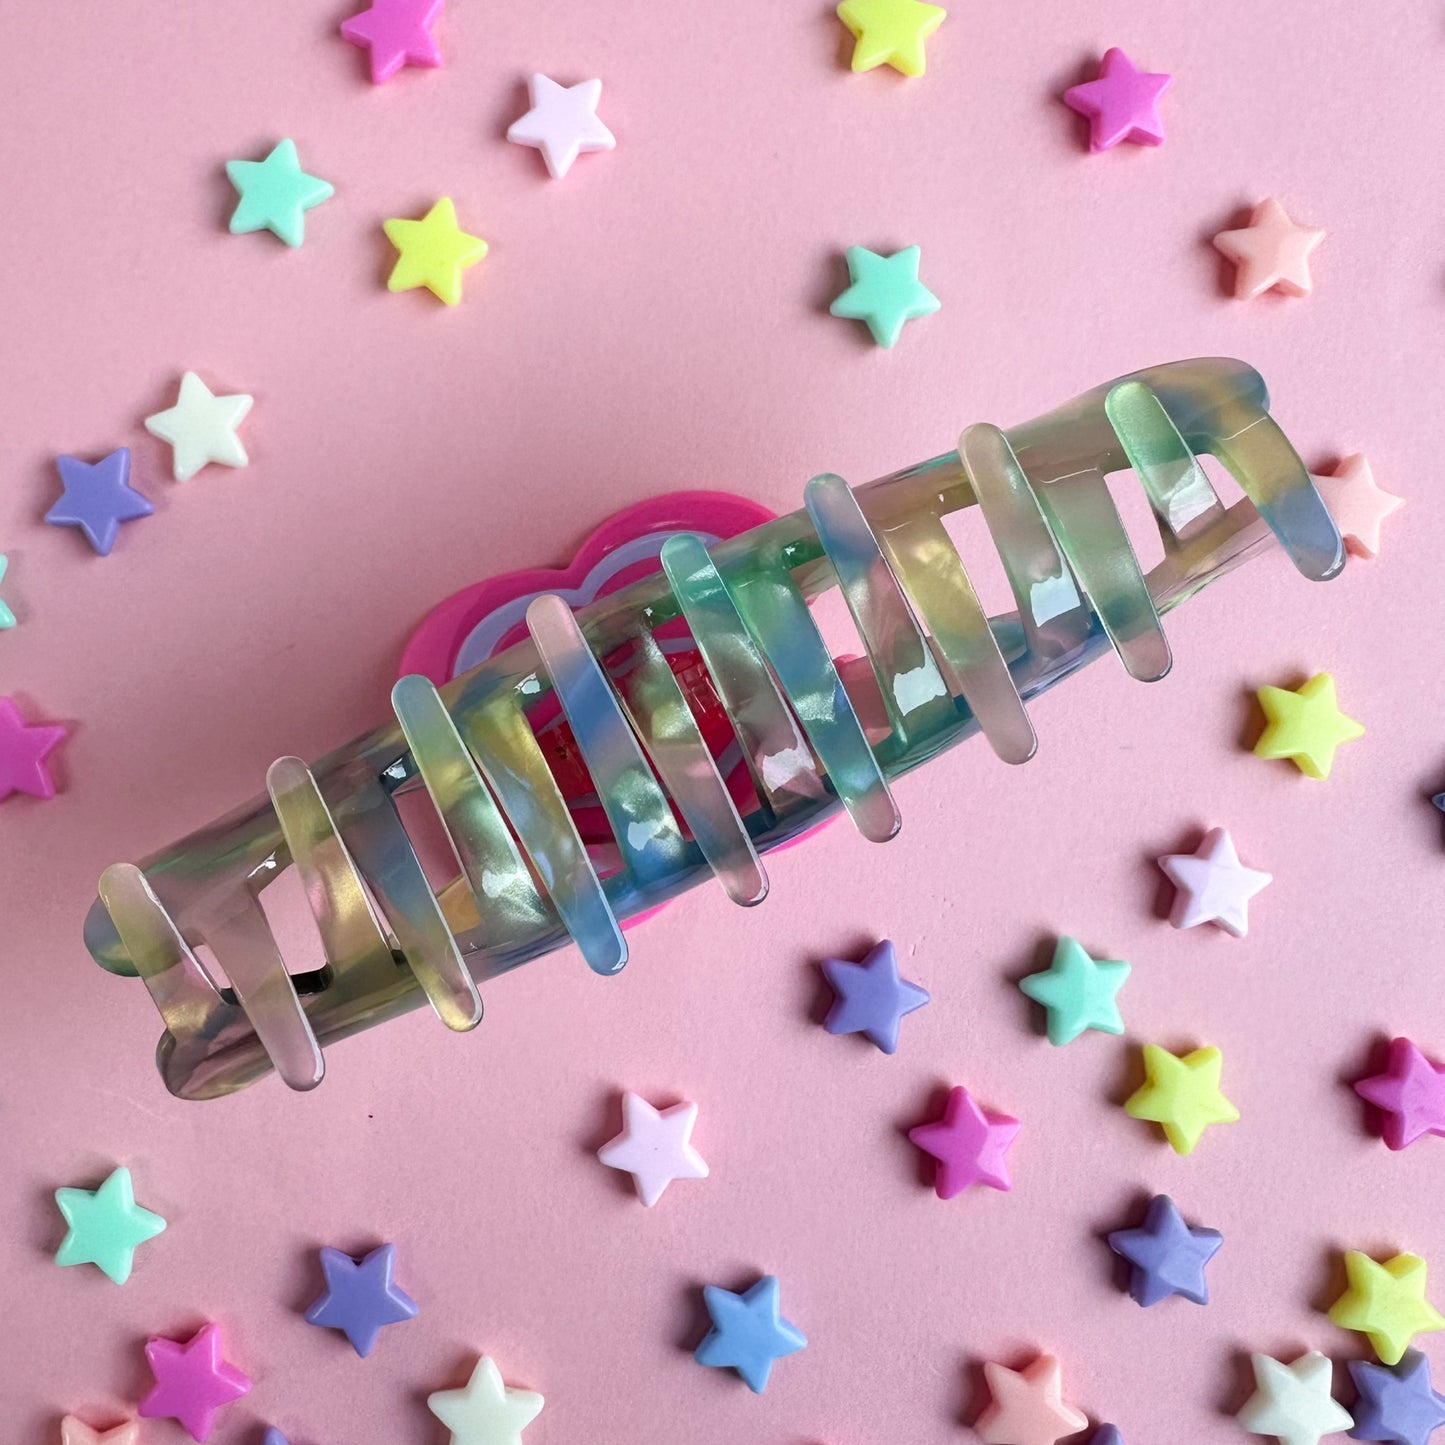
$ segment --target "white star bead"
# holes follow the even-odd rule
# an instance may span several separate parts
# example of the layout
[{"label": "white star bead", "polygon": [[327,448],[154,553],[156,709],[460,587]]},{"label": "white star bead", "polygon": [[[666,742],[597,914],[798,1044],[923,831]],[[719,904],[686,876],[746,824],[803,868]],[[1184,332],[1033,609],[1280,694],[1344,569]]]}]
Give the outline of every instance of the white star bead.
[{"label": "white star bead", "polygon": [[479,1359],[465,1388],[433,1392],[427,1397],[428,1408],[451,1433],[451,1445],[523,1445],[521,1433],[541,1412],[545,1400],[540,1393],[507,1387],[495,1362],[484,1354]]},{"label": "white star bead", "polygon": [[1275,1436],[1284,1445],[1318,1445],[1322,1437],[1349,1429],[1354,1419],[1331,1395],[1332,1362],[1320,1352],[1310,1351],[1290,1365],[1258,1352],[1250,1356],[1258,1388],[1237,1414],[1241,1425],[1250,1433]]},{"label": "white star bead", "polygon": [[177,403],[169,409],[146,417],[144,425],[150,433],[169,443],[173,450],[173,473],[176,481],[186,481],[211,462],[232,467],[242,467],[248,465],[248,456],[237,434],[237,428],[251,409],[253,398],[246,394],[214,395],[196,373],[187,371],[182,378]]},{"label": "white star bead", "polygon": [[528,78],[531,109],[508,128],[508,141],[540,149],[553,179],[562,178],[580,153],[613,150],[616,143],[613,135],[596,114],[603,82],[595,78],[566,88],[539,73]]}]

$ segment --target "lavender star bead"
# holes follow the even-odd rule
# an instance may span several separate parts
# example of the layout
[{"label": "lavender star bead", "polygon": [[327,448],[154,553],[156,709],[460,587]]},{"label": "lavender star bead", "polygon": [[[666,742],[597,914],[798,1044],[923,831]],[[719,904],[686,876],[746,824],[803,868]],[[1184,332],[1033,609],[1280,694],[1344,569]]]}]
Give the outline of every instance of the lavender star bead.
[{"label": "lavender star bead", "polygon": [[281,1432],[274,1427],[268,1427],[262,1441],[262,1445],[289,1445],[289,1443]]},{"label": "lavender star bead", "polygon": [[1110,1424],[1105,1424],[1100,1426],[1094,1435],[1090,1438],[1089,1445],[1124,1445],[1122,1437],[1117,1427]]},{"label": "lavender star bead", "polygon": [[395,1246],[384,1243],[359,1261],[331,1247],[320,1249],[320,1260],[326,1280],[327,1292],[305,1312],[307,1322],[320,1327],[334,1328],[343,1331],[359,1356],[368,1356],[383,1325],[411,1320],[418,1312],[417,1304],[393,1282]]},{"label": "lavender star bead", "polygon": [[1391,1442],[1395,1445],[1427,1445],[1433,1432],[1445,1423],[1445,1398],[1432,1388],[1428,1359],[1418,1351],[1410,1350],[1393,1368],[1366,1361],[1349,1361],[1348,1367],[1359,1394],[1359,1400],[1354,1408],[1355,1424],[1347,1433],[1357,1440]]},{"label": "lavender star bead", "polygon": [[1217,1230],[1188,1227],[1170,1197],[1161,1195],[1151,1201],[1142,1227],[1111,1232],[1108,1237],[1109,1247],[1132,1264],[1130,1295],[1142,1306],[1151,1306],[1176,1293],[1200,1305],[1209,1301],[1204,1267],[1223,1244],[1223,1236]]},{"label": "lavender star bead", "polygon": [[873,947],[859,964],[837,959],[824,959],[822,969],[836,996],[823,1025],[830,1034],[863,1033],[883,1052],[892,1054],[897,1050],[900,1018],[930,1002],[930,994],[921,987],[900,978],[895,949],[891,941],[884,940]]},{"label": "lavender star bead", "polygon": [[119,448],[93,464],[70,456],[59,456],[56,463],[64,490],[61,496],[45,514],[44,521],[50,525],[79,527],[98,555],[107,556],[113,547],[121,523],[151,515],[155,509],[148,500],[129,485],[130,454],[128,448]]}]

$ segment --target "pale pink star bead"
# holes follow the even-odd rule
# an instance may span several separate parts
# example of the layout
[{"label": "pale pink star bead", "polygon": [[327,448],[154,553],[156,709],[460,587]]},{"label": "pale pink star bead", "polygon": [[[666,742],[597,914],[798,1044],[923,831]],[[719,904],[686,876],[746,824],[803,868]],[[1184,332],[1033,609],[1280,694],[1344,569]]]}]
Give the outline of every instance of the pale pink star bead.
[{"label": "pale pink star bead", "polygon": [[1312,280],[1308,257],[1324,238],[1325,231],[1297,225],[1277,199],[1269,198],[1256,205],[1247,227],[1222,231],[1214,236],[1213,245],[1237,266],[1234,295],[1239,299],[1252,299],[1272,289],[1291,297],[1304,297],[1312,291]]},{"label": "pale pink star bead", "polygon": [[1174,928],[1185,929],[1212,922],[1235,937],[1245,937],[1248,928],[1247,907],[1249,900],[1273,880],[1269,873],[1243,866],[1228,831],[1222,827],[1209,830],[1195,854],[1167,855],[1158,858],[1158,864],[1177,889],[1169,919]]},{"label": "pale pink star bead", "polygon": [[608,1167],[631,1173],[640,1201],[649,1208],[656,1204],[671,1181],[708,1177],[707,1163],[689,1141],[698,1113],[698,1106],[691,1102],[680,1103],[661,1111],[633,1092],[623,1094],[624,1129],[598,1151],[598,1160]]},{"label": "pale pink star bead", "polygon": [[596,115],[603,83],[596,78],[566,88],[542,74],[533,74],[529,79],[530,109],[508,129],[507,139],[513,143],[534,147],[541,151],[549,173],[555,180],[565,176],[580,153],[614,150],[615,137]]},{"label": "pale pink star bead", "polygon": [[1331,474],[1312,475],[1312,481],[1319,491],[1351,554],[1362,559],[1374,559],[1379,553],[1381,526],[1384,520],[1405,503],[1403,499],[1384,490],[1376,484],[1369,462],[1362,453],[1345,458]]},{"label": "pale pink star bead", "polygon": [[974,1432],[989,1445],[1051,1445],[1088,1427],[1088,1418],[1063,1402],[1060,1362],[1050,1354],[1042,1354],[1020,1372],[988,1360],[983,1367],[992,1400],[974,1423]]}]

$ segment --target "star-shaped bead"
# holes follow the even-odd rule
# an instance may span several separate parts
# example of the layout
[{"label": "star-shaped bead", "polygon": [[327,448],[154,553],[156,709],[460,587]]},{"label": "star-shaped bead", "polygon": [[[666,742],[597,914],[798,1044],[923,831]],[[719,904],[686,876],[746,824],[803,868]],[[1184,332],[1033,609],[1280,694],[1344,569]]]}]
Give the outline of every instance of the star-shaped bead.
[{"label": "star-shaped bead", "polygon": [[1393,1365],[1399,1362],[1417,1334],[1445,1329],[1445,1320],[1426,1299],[1427,1263],[1421,1256],[1405,1253],[1382,1263],[1359,1251],[1347,1251],[1344,1258],[1349,1287],[1329,1309],[1329,1320],[1342,1329],[1365,1333],[1383,1364]]},{"label": "star-shaped bead", "polygon": [[1328,672],[1315,675],[1295,691],[1267,685],[1256,692],[1268,724],[1254,747],[1255,756],[1265,760],[1291,759],[1306,776],[1319,780],[1329,778],[1336,748],[1365,734],[1365,727],[1339,710],[1334,679]]},{"label": "star-shaped bead", "polygon": [[119,448],[95,463],[88,463],[71,456],[59,456],[56,464],[63,487],[62,495],[45,514],[44,521],[51,525],[77,527],[98,554],[104,556],[111,552],[122,523],[152,515],[153,505],[129,484],[130,454],[128,448]]},{"label": "star-shaped bead", "polygon": [[280,141],[262,161],[231,160],[226,163],[227,175],[238,193],[239,201],[229,223],[230,233],[238,234],[269,230],[292,248],[301,245],[304,239],[304,213],[334,195],[334,187],[328,182],[301,170],[295,142],[288,138]]},{"label": "star-shaped bead", "polygon": [[822,961],[822,970],[836,996],[823,1024],[829,1034],[862,1033],[886,1054],[896,1053],[901,1018],[931,1002],[927,990],[900,977],[895,948],[891,941],[885,940],[873,946],[859,963],[830,958]]},{"label": "star-shaped bead", "polygon": [[615,149],[615,137],[596,114],[602,91],[601,79],[592,79],[569,87],[561,85],[542,74],[534,73],[529,78],[530,109],[509,127],[506,137],[510,142],[539,149],[550,174],[555,180],[565,176],[579,154]]},{"label": "star-shaped bead", "polygon": [[176,481],[188,481],[210,462],[236,468],[248,465],[248,457],[236,430],[252,408],[253,398],[246,394],[215,395],[196,373],[187,371],[182,377],[176,405],[147,417],[144,423],[147,431],[168,443],[173,450],[173,474]]},{"label": "star-shaped bead", "polygon": [[1016,1118],[984,1111],[962,1085],[951,1089],[941,1119],[912,1128],[908,1137],[917,1147],[938,1161],[934,1187],[939,1198],[949,1200],[970,1186],[980,1184],[1004,1191],[1011,1190],[1012,1184],[1005,1156],[1022,1126]]},{"label": "star-shaped bead", "polygon": [[96,1191],[67,1187],[55,1190],[55,1201],[69,1228],[55,1256],[56,1263],[63,1266],[92,1263],[117,1284],[124,1284],[131,1274],[136,1248],[164,1231],[167,1222],[159,1215],[135,1203],[131,1174],[126,1167],[117,1167]]},{"label": "star-shaped bead", "polygon": [[1157,1045],[1146,1044],[1142,1052],[1147,1081],[1125,1102],[1125,1111],[1133,1118],[1160,1124],[1171,1146],[1182,1156],[1193,1152],[1207,1125],[1237,1121],[1239,1113],[1220,1091],[1223,1056],[1218,1048],[1205,1046],[1180,1057]]},{"label": "star-shaped bead", "polygon": [[1054,1046],[1067,1045],[1090,1028],[1117,1036],[1125,1029],[1116,998],[1130,971],[1130,964],[1119,960],[1095,960],[1075,939],[1065,936],[1058,940],[1049,969],[1024,977],[1018,985],[1024,994],[1047,1009],[1047,1035]]},{"label": "star-shaped bead", "polygon": [[66,728],[58,725],[26,725],[16,705],[10,698],[0,696],[0,803],[17,791],[42,799],[51,799],[55,794],[55,784],[45,760],[66,736]]},{"label": "star-shaped bead", "polygon": [[804,1349],[808,1341],[798,1329],[780,1315],[780,1283],[775,1276],[764,1276],[746,1291],[738,1294],[717,1286],[704,1286],[703,1296],[713,1326],[693,1353],[697,1362],[705,1366],[734,1369],[755,1394],[765,1390],[775,1361]]},{"label": "star-shaped bead", "polygon": [[984,1361],[983,1368],[991,1399],[972,1428],[987,1445],[1050,1445],[1087,1427],[1088,1418],[1062,1401],[1061,1365],[1053,1355],[1042,1354],[1019,1372],[992,1361]]},{"label": "star-shaped bead", "polygon": [[1249,300],[1273,289],[1292,297],[1303,297],[1311,293],[1312,283],[1308,257],[1326,236],[1324,231],[1302,227],[1293,222],[1278,199],[1269,198],[1255,206],[1248,227],[1222,231],[1214,236],[1213,243],[1221,253],[1236,264],[1235,297]]},{"label": "star-shaped bead", "polygon": [[1376,483],[1368,459],[1362,454],[1354,454],[1340,462],[1332,474],[1311,474],[1311,480],[1321,495],[1350,553],[1360,559],[1374,559],[1379,553],[1382,522],[1404,504],[1403,499],[1380,488]]},{"label": "star-shaped bead", "polygon": [[922,76],[926,67],[925,42],[941,25],[947,14],[945,9],[917,0],[842,0],[836,11],[838,17],[855,38],[851,67],[854,72],[864,72],[886,64],[907,76]]},{"label": "star-shaped bead", "polygon": [[246,1375],[223,1360],[220,1330],[215,1324],[207,1324],[185,1344],[159,1337],[148,1340],[144,1350],[156,1383],[138,1405],[138,1414],[145,1418],[174,1418],[199,1442],[208,1439],[218,1410],[249,1392],[252,1384]]},{"label": "star-shaped bead", "polygon": [[1096,153],[1108,150],[1125,141],[1156,147],[1165,139],[1159,108],[1160,99],[1172,85],[1173,77],[1166,73],[1149,73],[1138,70],[1121,49],[1113,47],[1104,54],[1097,79],[1070,87],[1064,94],[1064,104],[1090,120],[1091,136],[1090,150]]},{"label": "star-shaped bead", "polygon": [[1354,1086],[1355,1092],[1382,1112],[1381,1132],[1385,1143],[1391,1150],[1401,1150],[1428,1134],[1445,1137],[1445,1065],[1433,1064],[1412,1041],[1405,1037],[1391,1040],[1385,1072],[1358,1081]]},{"label": "star-shaped bead", "polygon": [[334,1248],[321,1248],[319,1256],[326,1282],[326,1292],[307,1309],[304,1317],[311,1325],[343,1331],[358,1355],[368,1357],[383,1326],[413,1319],[419,1310],[414,1301],[394,1283],[395,1246],[385,1243],[358,1260]]},{"label": "star-shaped bead", "polygon": [[290,1445],[280,1430],[274,1427],[268,1427],[262,1441],[262,1445]]},{"label": "star-shaped bead", "polygon": [[1209,1300],[1204,1268],[1223,1244],[1223,1236],[1217,1230],[1188,1226],[1171,1198],[1160,1194],[1151,1201],[1142,1226],[1109,1233],[1108,1246],[1131,1264],[1130,1296],[1141,1306],[1149,1307],[1175,1294],[1196,1303],[1205,1304]]},{"label": "star-shaped bead", "polygon": [[1355,1410],[1355,1428],[1349,1433],[1361,1440],[1393,1442],[1397,1445],[1427,1445],[1436,1430],[1445,1424],[1445,1397],[1432,1388],[1428,1359],[1420,1352],[1411,1350],[1391,1369],[1366,1361],[1349,1361],[1348,1368],[1359,1394]]},{"label": "star-shaped bead", "polygon": [[1088,1445],[1124,1445],[1121,1433],[1116,1426],[1109,1424],[1102,1424],[1090,1438]]},{"label": "star-shaped bead", "polygon": [[461,230],[451,198],[443,197],[436,202],[421,220],[394,218],[385,220],[383,230],[399,254],[388,280],[388,290],[399,291],[425,287],[446,304],[455,306],[462,298],[462,272],[486,257],[488,246],[485,240]]},{"label": "star-shaped bead", "polygon": [[1178,930],[1212,922],[1238,939],[1246,936],[1248,928],[1247,906],[1250,899],[1272,882],[1272,874],[1242,865],[1229,832],[1223,828],[1210,829],[1194,854],[1164,855],[1157,862],[1176,888],[1169,921]]},{"label": "star-shaped bead", "polygon": [[61,1421],[61,1445],[140,1445],[139,1422],[135,1420],[128,1421],[104,1431],[99,1431],[91,1427],[74,1415],[65,1415]]},{"label": "star-shaped bead", "polygon": [[1288,1365],[1267,1355],[1256,1353],[1250,1356],[1257,1388],[1236,1415],[1241,1425],[1249,1433],[1276,1437],[1281,1445],[1318,1445],[1322,1437],[1351,1428],[1354,1418],[1331,1396],[1332,1364],[1326,1356],[1313,1350]]},{"label": "star-shaped bead", "polygon": [[545,1404],[541,1393],[506,1386],[498,1366],[489,1356],[479,1358],[465,1388],[433,1392],[427,1397],[428,1408],[451,1433],[451,1445],[522,1445],[521,1432],[536,1419]]},{"label": "star-shaped bead", "polygon": [[[0,598],[0,631],[11,629],[16,626],[17,621],[13,610]],[[8,557],[0,554],[0,581],[4,580],[8,567]]]},{"label": "star-shaped bead", "polygon": [[707,1178],[708,1165],[690,1141],[699,1107],[693,1102],[682,1102],[660,1111],[635,1093],[627,1092],[623,1096],[623,1130],[598,1150],[598,1158],[605,1166],[631,1173],[639,1199],[647,1208],[656,1204],[669,1184],[675,1180]]},{"label": "star-shaped bead", "polygon": [[374,0],[369,8],[345,20],[339,31],[346,40],[369,51],[371,79],[376,84],[384,83],[407,65],[434,68],[442,65],[442,56],[431,29],[443,9],[443,0]]},{"label": "star-shaped bead", "polygon": [[895,345],[906,322],[939,311],[942,302],[918,280],[921,250],[915,244],[886,257],[861,246],[850,246],[845,254],[851,283],[831,304],[829,313],[836,317],[865,321],[878,346],[889,348]]}]

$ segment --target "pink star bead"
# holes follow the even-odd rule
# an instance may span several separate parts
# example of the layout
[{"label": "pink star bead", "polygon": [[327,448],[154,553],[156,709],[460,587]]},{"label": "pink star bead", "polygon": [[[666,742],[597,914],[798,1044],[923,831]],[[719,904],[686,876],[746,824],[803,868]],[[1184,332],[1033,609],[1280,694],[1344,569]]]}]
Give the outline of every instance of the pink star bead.
[{"label": "pink star bead", "polygon": [[603,83],[596,78],[568,87],[561,85],[544,75],[534,73],[529,78],[530,109],[508,129],[507,138],[510,142],[539,149],[550,174],[555,180],[565,176],[580,153],[613,150],[616,143],[612,133],[596,114]]},{"label": "pink star bead", "polygon": [[368,9],[343,21],[340,34],[353,44],[369,49],[372,83],[383,84],[405,66],[440,67],[443,59],[431,28],[442,11],[444,0],[374,0]]},{"label": "pink star bead", "polygon": [[1391,1040],[1385,1072],[1359,1081],[1354,1086],[1357,1093],[1382,1112],[1381,1132],[1384,1141],[1391,1150],[1401,1150],[1429,1133],[1445,1138],[1445,1066],[1433,1064],[1411,1040],[1402,1037]]},{"label": "pink star bead", "polygon": [[1021,1128],[1019,1121],[1009,1116],[986,1113],[963,1086],[952,1088],[941,1119],[909,1130],[910,1141],[938,1161],[934,1184],[938,1197],[948,1201],[970,1185],[981,1184],[1007,1192],[1013,1186],[1004,1156]]},{"label": "pink star bead", "polygon": [[707,1178],[709,1166],[689,1140],[698,1115],[698,1105],[686,1101],[660,1111],[638,1095],[627,1091],[623,1096],[624,1130],[598,1150],[598,1159],[608,1167],[631,1173],[640,1199],[649,1208],[656,1204],[669,1184],[675,1180]]},{"label": "pink star bead", "polygon": [[1212,922],[1235,937],[1245,937],[1248,928],[1247,901],[1273,881],[1269,873],[1243,866],[1227,829],[1215,828],[1207,833],[1195,854],[1167,855],[1157,859],[1160,867],[1177,888],[1169,920],[1175,928],[1184,929]]},{"label": "pink star bead", "polygon": [[38,798],[51,799],[57,790],[44,759],[67,736],[64,726],[26,726],[12,699],[0,697],[0,802],[15,792],[23,792]]},{"label": "pink star bead", "polygon": [[243,1373],[223,1360],[219,1327],[209,1323],[185,1344],[162,1338],[149,1338],[144,1350],[156,1383],[137,1408],[137,1413],[144,1418],[175,1418],[196,1440],[203,1442],[209,1437],[218,1409],[250,1392],[252,1382]]},{"label": "pink star bead", "polygon": [[1381,522],[1404,504],[1403,499],[1385,491],[1375,483],[1369,462],[1363,454],[1355,454],[1342,461],[1332,474],[1311,476],[1343,537],[1347,549],[1352,555],[1364,559],[1373,559],[1379,554]]},{"label": "pink star bead", "polygon": [[1313,287],[1308,257],[1324,238],[1326,232],[1296,225],[1278,200],[1270,197],[1256,206],[1247,227],[1219,232],[1213,239],[1214,247],[1237,265],[1234,295],[1239,299],[1251,299],[1273,289],[1294,298],[1309,295]]},{"label": "pink star bead", "polygon": [[1053,1355],[1042,1354],[1022,1371],[1015,1371],[988,1360],[983,1366],[991,1400],[972,1428],[987,1445],[1051,1445],[1086,1428],[1089,1419],[1062,1401],[1061,1365]]},{"label": "pink star bead", "polygon": [[113,1427],[103,1432],[92,1428],[74,1415],[66,1415],[61,1421],[61,1445],[140,1445],[139,1422],[132,1420]]},{"label": "pink star bead", "polygon": [[1125,141],[1154,146],[1161,144],[1165,137],[1158,106],[1160,99],[1172,84],[1173,77],[1166,73],[1140,72],[1121,49],[1114,47],[1105,52],[1097,79],[1071,87],[1063,95],[1065,104],[1090,120],[1091,130],[1090,150],[1096,153],[1108,150]]}]

